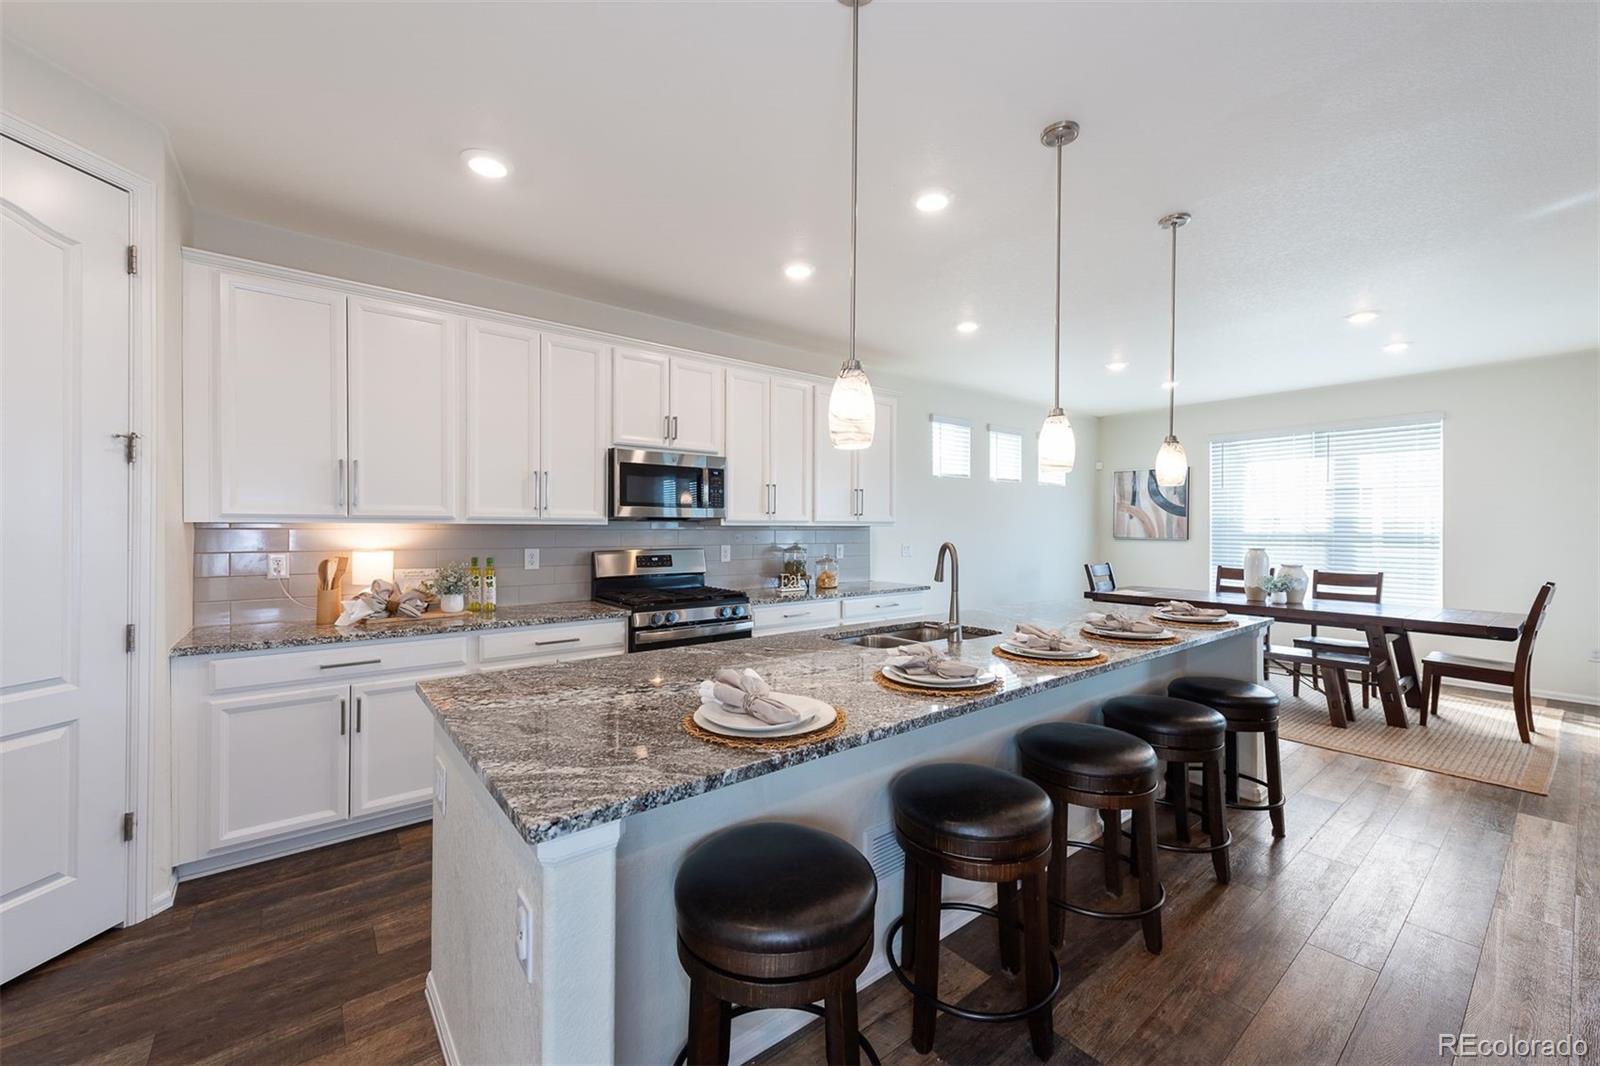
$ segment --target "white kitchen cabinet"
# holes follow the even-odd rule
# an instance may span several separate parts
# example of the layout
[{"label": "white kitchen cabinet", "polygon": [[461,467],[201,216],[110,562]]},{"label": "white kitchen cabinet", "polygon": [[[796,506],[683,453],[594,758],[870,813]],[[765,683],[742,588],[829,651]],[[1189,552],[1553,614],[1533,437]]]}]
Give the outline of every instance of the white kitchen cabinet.
[{"label": "white kitchen cabinet", "polygon": [[738,368],[727,371],[727,523],[805,523],[811,519],[811,447],[813,386],[807,381]]},{"label": "white kitchen cabinet", "polygon": [[735,368],[727,374],[727,405],[726,428],[727,462],[725,469],[725,522],[766,523],[771,507],[766,455],[769,434],[766,410],[769,375]]},{"label": "white kitchen cabinet", "polygon": [[547,334],[542,337],[541,382],[543,409],[540,419],[542,464],[540,482],[542,518],[549,521],[603,523],[607,520],[606,483],[607,444],[611,427],[610,396],[611,352],[608,346],[590,340]]},{"label": "white kitchen cabinet", "polygon": [[811,453],[814,457],[814,520],[819,524],[892,523],[895,517],[896,477],[896,428],[897,406],[895,399],[880,396],[876,400],[876,421],[873,444],[868,449],[845,451],[833,448],[828,438],[825,396],[819,395],[815,407]]},{"label": "white kitchen cabinet", "polygon": [[841,620],[840,600],[816,600],[800,602],[785,602],[757,605],[751,609],[754,636],[761,637],[785,633],[834,627],[839,625]]},{"label": "white kitchen cabinet", "polygon": [[449,519],[455,516],[456,439],[460,405],[457,395],[459,317],[385,301],[353,297],[349,301],[348,387],[349,391],[350,515],[415,519]]},{"label": "white kitchen cabinet", "polygon": [[208,817],[205,830],[205,845],[208,850],[230,848],[282,834],[307,831],[344,821],[349,816],[349,688],[341,685],[278,692],[270,695],[211,700],[205,704],[205,717],[209,740]]},{"label": "white kitchen cabinet", "polygon": [[359,817],[431,802],[433,786],[433,715],[416,690],[417,676],[350,685],[350,816]]},{"label": "white kitchen cabinet", "polygon": [[613,443],[643,448],[681,450],[721,454],[724,446],[724,368],[717,363],[645,350],[616,347],[613,362],[612,397]]}]

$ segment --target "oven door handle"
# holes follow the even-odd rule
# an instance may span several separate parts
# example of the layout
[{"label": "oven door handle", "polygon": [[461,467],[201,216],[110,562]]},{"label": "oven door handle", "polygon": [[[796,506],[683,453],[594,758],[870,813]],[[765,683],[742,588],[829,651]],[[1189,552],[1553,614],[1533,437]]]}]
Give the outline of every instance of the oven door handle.
[{"label": "oven door handle", "polygon": [[746,620],[732,625],[725,623],[715,623],[687,626],[656,630],[636,630],[633,634],[634,643],[644,645],[683,640],[687,638],[743,633],[748,634],[753,631],[753,623]]}]

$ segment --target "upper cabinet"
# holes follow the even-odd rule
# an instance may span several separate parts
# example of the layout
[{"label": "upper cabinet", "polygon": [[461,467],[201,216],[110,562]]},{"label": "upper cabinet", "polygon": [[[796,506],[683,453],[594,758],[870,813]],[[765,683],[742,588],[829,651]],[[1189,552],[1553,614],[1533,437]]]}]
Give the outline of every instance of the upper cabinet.
[{"label": "upper cabinet", "polygon": [[611,434],[610,388],[612,368],[611,347],[590,340],[547,334],[542,337],[541,386],[544,402],[541,426],[542,475],[540,479],[542,518],[548,521],[602,523],[606,522],[607,444]]},{"label": "upper cabinet", "polygon": [[645,350],[616,347],[613,363],[613,443],[643,448],[679,450],[722,454],[724,449],[724,368],[717,363]]},{"label": "upper cabinet", "polygon": [[805,523],[811,521],[812,479],[810,443],[814,386],[809,382],[737,367],[727,371],[727,523]]},{"label": "upper cabinet", "polygon": [[876,398],[876,420],[873,444],[865,450],[844,451],[833,448],[828,438],[826,398],[819,393],[813,418],[814,492],[814,521],[820,524],[892,523],[895,519],[896,420],[897,408],[895,400],[881,396]]}]

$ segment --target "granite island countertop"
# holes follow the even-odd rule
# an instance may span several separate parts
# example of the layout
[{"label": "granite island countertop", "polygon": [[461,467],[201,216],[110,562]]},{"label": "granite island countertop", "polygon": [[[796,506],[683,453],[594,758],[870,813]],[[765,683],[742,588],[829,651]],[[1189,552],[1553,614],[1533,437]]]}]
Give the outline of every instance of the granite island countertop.
[{"label": "granite island countertop", "polygon": [[[418,689],[449,737],[527,842],[537,843],[1052,688],[1201,645],[1253,633],[1271,623],[1265,618],[1241,618],[1238,628],[1176,630],[1180,643],[1148,647],[1093,641],[1108,657],[1104,664],[1081,668],[1028,665],[991,654],[1001,637],[967,637],[959,657],[981,663],[1000,677],[1000,689],[964,698],[947,694],[905,695],[882,688],[873,678],[888,652],[840,643],[813,631],[420,682]],[[834,739],[772,752],[730,748],[694,739],[682,730],[681,719],[696,708],[698,683],[722,667],[756,669],[775,689],[823,699],[848,712],[848,728]],[[1087,608],[1077,602],[967,612],[966,624],[1009,633],[1016,622],[1026,620],[1076,633]],[[894,628],[878,624],[829,631],[833,637]]]},{"label": "granite island countertop", "polygon": [[753,606],[776,604],[849,599],[900,593],[921,592],[929,590],[932,586],[921,584],[910,584],[869,580],[840,582],[837,588],[831,590],[811,591],[803,595],[782,595],[775,586],[768,586],[740,589],[748,595]]},{"label": "granite island countertop", "polygon": [[344,627],[320,626],[310,622],[281,622],[197,627],[170,649],[171,657],[196,656],[430,636],[606,619],[627,619],[627,609],[590,601],[567,601],[542,604],[499,607],[492,615],[472,614],[445,619],[424,618],[369,628],[359,624]]}]

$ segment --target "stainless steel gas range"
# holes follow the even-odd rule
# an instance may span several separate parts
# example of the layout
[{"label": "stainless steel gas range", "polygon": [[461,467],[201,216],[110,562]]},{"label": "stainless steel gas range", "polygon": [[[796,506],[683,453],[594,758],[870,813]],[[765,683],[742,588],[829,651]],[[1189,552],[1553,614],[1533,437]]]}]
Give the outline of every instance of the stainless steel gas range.
[{"label": "stainless steel gas range", "polygon": [[753,627],[746,593],[705,585],[706,558],[702,549],[622,549],[592,553],[592,599],[630,609],[628,651],[643,651],[751,637]]}]

